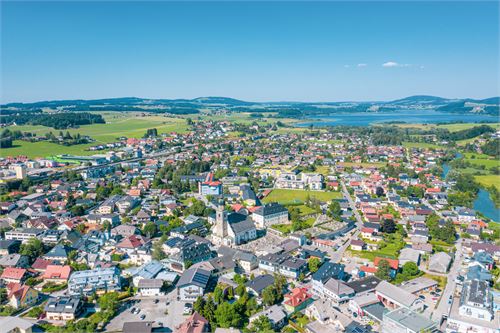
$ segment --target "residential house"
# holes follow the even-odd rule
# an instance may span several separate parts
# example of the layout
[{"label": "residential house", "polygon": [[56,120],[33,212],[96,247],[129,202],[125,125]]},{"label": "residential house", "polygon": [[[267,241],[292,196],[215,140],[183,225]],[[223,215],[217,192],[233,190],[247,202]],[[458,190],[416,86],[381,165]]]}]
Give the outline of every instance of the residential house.
[{"label": "residential house", "polygon": [[195,301],[198,297],[203,295],[208,284],[210,277],[210,272],[198,267],[194,267],[186,270],[181,277],[178,282],[176,287],[177,289],[177,295],[181,300],[186,301]]},{"label": "residential house", "polygon": [[71,297],[67,296],[62,296],[49,299],[44,307],[45,312],[47,320],[63,321],[76,320],[83,311],[83,302],[80,297],[74,296]]},{"label": "residential house", "polygon": [[253,315],[249,318],[250,324],[261,316],[264,316],[268,318],[271,324],[272,329],[275,331],[279,331],[286,325],[287,315],[285,311],[281,306],[277,305],[272,305],[272,306],[257,313]]}]

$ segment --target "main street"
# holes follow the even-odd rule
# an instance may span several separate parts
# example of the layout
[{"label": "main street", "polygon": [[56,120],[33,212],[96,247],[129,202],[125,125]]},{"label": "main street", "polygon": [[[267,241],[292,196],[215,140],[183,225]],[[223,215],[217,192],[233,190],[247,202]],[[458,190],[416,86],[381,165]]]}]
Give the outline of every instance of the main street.
[{"label": "main street", "polygon": [[448,315],[452,304],[449,303],[450,296],[453,296],[457,286],[456,283],[456,279],[462,266],[463,259],[462,248],[462,240],[460,237],[456,243],[456,249],[455,256],[454,260],[447,277],[447,282],[438,305],[431,315],[431,319],[438,321],[440,321],[443,315]]},{"label": "main street", "polygon": [[331,261],[337,263],[341,261],[344,256],[345,251],[346,251],[350,244],[350,240],[356,239],[360,232],[360,228],[362,227],[363,223],[360,215],[356,207],[355,203],[351,197],[344,182],[341,180],[342,191],[343,195],[347,200],[352,211],[356,219],[356,228],[351,237],[347,235],[343,236],[343,242],[341,246],[337,250],[331,258]]}]

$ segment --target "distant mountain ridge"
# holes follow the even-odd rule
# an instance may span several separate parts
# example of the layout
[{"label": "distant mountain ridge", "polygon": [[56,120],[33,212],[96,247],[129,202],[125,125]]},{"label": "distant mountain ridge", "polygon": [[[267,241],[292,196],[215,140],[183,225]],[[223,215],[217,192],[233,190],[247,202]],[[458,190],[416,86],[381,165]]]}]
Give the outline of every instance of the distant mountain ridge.
[{"label": "distant mountain ridge", "polygon": [[435,110],[445,112],[499,114],[500,97],[494,97],[483,99],[473,99],[469,98],[453,99],[427,95],[415,95],[400,99],[389,101],[363,102],[351,102],[347,101],[331,102],[257,102],[245,101],[227,97],[210,96],[191,99],[153,99],[134,97],[127,97],[85,100],[81,99],[73,100],[65,100],[43,101],[31,103],[9,103],[0,106],[2,110],[17,111],[25,111],[45,109],[50,109],[70,111],[131,111],[160,112],[180,114],[198,113],[202,110],[225,110],[237,112],[277,112],[283,116],[300,116],[341,112],[388,112],[403,109]]}]

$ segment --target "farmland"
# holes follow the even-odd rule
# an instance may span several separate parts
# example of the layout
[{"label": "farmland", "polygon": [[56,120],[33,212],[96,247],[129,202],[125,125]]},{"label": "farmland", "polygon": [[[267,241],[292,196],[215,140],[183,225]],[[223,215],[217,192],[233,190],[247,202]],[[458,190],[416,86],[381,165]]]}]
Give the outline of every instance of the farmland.
[{"label": "farmland", "polygon": [[[96,143],[70,146],[65,146],[53,143],[43,141],[34,143],[23,141],[14,141],[14,147],[6,149],[2,149],[2,156],[25,155],[29,157],[42,157],[60,154],[67,154],[90,155],[95,153],[85,150],[90,146],[102,143],[107,143],[116,141],[121,136],[138,138],[143,136],[148,128],[156,128],[159,134],[172,132],[185,133],[187,129],[186,121],[181,118],[166,117],[158,115],[144,116],[136,113],[108,112],[103,112],[102,114],[106,120],[106,124],[97,124],[82,126],[79,128],[66,130],[72,135],[78,133],[82,135],[87,135],[96,140]],[[41,126],[9,126],[9,130],[17,130],[34,133],[41,136],[52,131],[55,135],[60,131],[49,127]]]},{"label": "farmland", "polygon": [[339,192],[313,191],[303,190],[279,189],[274,189],[270,194],[263,199],[263,203],[273,202],[277,202],[283,204],[303,203],[307,199],[308,195],[311,199],[314,198],[321,201],[329,201],[333,199],[337,199],[342,198],[342,194]]}]

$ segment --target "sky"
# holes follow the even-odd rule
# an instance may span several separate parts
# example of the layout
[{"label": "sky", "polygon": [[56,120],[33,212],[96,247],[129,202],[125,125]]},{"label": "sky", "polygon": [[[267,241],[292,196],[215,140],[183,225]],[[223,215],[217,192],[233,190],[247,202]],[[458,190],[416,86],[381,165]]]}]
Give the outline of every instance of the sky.
[{"label": "sky", "polygon": [[1,1],[1,52],[0,99],[1,103],[65,99],[90,99],[131,96],[150,98],[194,98],[202,96],[225,96],[251,101],[363,101],[388,100],[423,94],[454,98],[483,98],[500,95],[499,2],[434,2],[430,1],[352,2],[186,2],[122,2],[78,2],[74,1],[38,2]]}]

